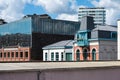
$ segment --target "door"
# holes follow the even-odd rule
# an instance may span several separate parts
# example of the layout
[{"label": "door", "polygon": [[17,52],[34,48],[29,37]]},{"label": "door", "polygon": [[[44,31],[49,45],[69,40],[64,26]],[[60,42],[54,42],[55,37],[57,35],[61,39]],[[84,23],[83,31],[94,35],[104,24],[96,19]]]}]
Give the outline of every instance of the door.
[{"label": "door", "polygon": [[72,61],[72,53],[66,53],[66,61]]}]

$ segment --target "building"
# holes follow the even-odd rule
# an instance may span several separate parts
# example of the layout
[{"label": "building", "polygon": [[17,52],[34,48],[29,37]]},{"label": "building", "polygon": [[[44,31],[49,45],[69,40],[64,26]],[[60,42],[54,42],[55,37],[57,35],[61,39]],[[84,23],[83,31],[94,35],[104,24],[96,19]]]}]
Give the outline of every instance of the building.
[{"label": "building", "polygon": [[1,54],[0,52],[0,61],[30,61],[30,48],[28,47],[12,46],[8,46],[10,47],[2,47],[0,50]]},{"label": "building", "polygon": [[120,20],[118,20],[117,22],[118,32],[118,36],[117,34],[118,40],[118,47],[117,45],[118,52],[117,57],[118,55],[117,59],[120,60]]},{"label": "building", "polygon": [[73,53],[72,49],[73,51],[72,47],[73,49],[73,44],[74,40],[63,40],[65,41],[61,41],[47,46],[43,47],[43,61],[73,61],[73,59],[72,54]]},{"label": "building", "polygon": [[98,25],[95,27],[94,28],[93,18],[88,16],[89,17],[83,17],[81,21],[81,23],[80,30],[76,33],[75,37],[74,50],[74,59],[75,61],[86,60],[117,60],[117,27],[115,27],[107,25]]},{"label": "building", "polygon": [[0,63],[0,80],[119,80],[120,78],[120,61],[97,61],[93,62],[30,62],[14,63]]},{"label": "building", "polygon": [[[60,20],[51,19],[51,17],[50,16],[46,14],[42,15],[38,15],[34,14],[35,15],[28,15],[23,18],[20,20],[12,22],[5,24],[0,25],[0,49],[12,46],[15,46],[19,45],[21,47],[28,47],[26,48],[30,49],[30,53],[27,54],[30,54],[30,60],[42,60],[43,56],[42,47],[59,41],[64,40],[74,39],[74,35],[79,28],[80,24],[79,22],[68,21]],[[5,59],[4,61],[9,61]],[[4,55],[1,57],[4,58]],[[0,60],[3,61],[3,59]],[[4,54],[3,52],[2,54]],[[12,52],[12,49],[11,50]]]},{"label": "building", "polygon": [[86,16],[90,16],[94,17],[94,24],[105,24],[106,20],[106,10],[102,7],[99,7],[95,8],[79,8],[78,13],[78,20],[81,21],[82,17]]}]

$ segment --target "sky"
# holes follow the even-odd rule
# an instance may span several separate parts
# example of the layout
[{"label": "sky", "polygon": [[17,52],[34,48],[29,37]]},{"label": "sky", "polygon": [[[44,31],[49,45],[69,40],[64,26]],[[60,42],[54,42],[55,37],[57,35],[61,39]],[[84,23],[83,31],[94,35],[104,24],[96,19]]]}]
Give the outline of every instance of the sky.
[{"label": "sky", "polygon": [[117,20],[120,19],[120,8],[119,3],[120,5],[120,0],[0,0],[0,18],[5,19],[5,21],[9,22],[21,19],[24,16],[30,14],[48,14],[54,19],[68,20],[73,21],[77,21],[78,19],[78,8],[81,7],[105,7],[106,9],[106,24],[111,25],[117,25]]}]

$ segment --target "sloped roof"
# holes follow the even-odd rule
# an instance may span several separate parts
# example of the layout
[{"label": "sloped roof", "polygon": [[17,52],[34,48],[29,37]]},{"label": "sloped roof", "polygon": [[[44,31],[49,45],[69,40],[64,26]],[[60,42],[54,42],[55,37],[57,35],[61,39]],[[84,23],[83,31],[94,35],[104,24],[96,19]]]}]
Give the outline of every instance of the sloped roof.
[{"label": "sloped roof", "polygon": [[65,40],[63,41],[57,42],[47,46],[46,46],[41,49],[46,49],[59,48],[64,48],[69,47],[70,48],[71,47],[72,48],[74,40]]},{"label": "sloped roof", "polygon": [[109,31],[117,31],[117,27],[115,27],[107,25],[97,25],[96,28],[93,29],[94,32],[94,30],[98,30]]}]

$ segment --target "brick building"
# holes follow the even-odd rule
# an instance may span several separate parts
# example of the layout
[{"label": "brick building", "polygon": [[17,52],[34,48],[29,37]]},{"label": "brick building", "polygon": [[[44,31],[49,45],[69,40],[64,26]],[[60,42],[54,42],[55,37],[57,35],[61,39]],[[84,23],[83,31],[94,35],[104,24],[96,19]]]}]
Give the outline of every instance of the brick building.
[{"label": "brick building", "polygon": [[0,61],[30,61],[30,48],[28,47],[12,46],[8,46],[10,47],[2,47],[0,50]]},{"label": "brick building", "polygon": [[82,19],[80,28],[78,32],[77,32],[75,36],[74,51],[74,59],[75,61],[86,60],[117,60],[117,28],[112,26],[106,25],[98,25],[94,27],[93,18],[88,16],[89,17],[83,17]]}]

